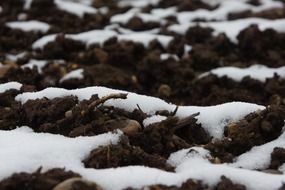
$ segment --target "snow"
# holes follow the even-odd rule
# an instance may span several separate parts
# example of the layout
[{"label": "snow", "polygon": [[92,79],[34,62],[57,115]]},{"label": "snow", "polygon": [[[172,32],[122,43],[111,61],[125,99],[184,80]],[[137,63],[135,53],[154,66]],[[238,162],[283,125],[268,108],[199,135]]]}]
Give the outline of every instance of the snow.
[{"label": "snow", "polygon": [[44,47],[44,46],[50,42],[54,41],[56,38],[57,34],[49,34],[51,35],[44,36],[41,38],[37,40],[32,44],[32,48],[34,49],[38,49],[38,48],[40,49]]},{"label": "snow", "polygon": [[171,58],[177,61],[179,61],[179,57],[175,54],[172,54],[164,53],[160,55],[160,59],[163,61],[168,59]]},{"label": "snow", "polygon": [[155,115],[151,116],[143,120],[143,124],[145,128],[146,127],[152,124],[160,122],[166,119],[167,119],[167,117],[159,115]]},{"label": "snow", "polygon": [[73,171],[78,173],[88,180],[94,181],[107,190],[114,190],[123,189],[129,187],[140,188],[146,185],[160,184],[169,185],[179,185],[189,178],[204,180],[210,187],[216,184],[222,175],[225,175],[235,183],[241,183],[246,185],[250,190],[259,190],[276,189],[280,187],[284,179],[284,175],[274,175],[256,171],[253,171],[241,168],[235,168],[225,164],[212,164],[207,160],[211,157],[208,151],[200,147],[193,147],[189,149],[185,149],[172,153],[167,162],[176,167],[176,173],[162,171],[158,169],[141,166],[133,166],[104,169],[99,170],[90,168],[84,168],[82,161],[89,153],[92,150],[100,146],[117,143],[122,133],[106,133],[99,136],[70,138],[59,135],[44,133],[36,133],[27,127],[22,127],[17,129],[9,131],[0,131],[0,145],[1,149],[0,156],[1,167],[0,174],[0,180],[17,172],[32,172],[36,170],[40,167],[43,167],[43,171],[58,167]]},{"label": "snow", "polygon": [[204,73],[199,76],[201,78],[206,76],[210,74],[213,74],[219,77],[227,76],[228,77],[236,81],[241,81],[244,77],[249,76],[254,79],[258,80],[262,82],[265,82],[267,78],[271,78],[275,75],[273,74],[278,74],[281,78],[285,78],[285,66],[277,68],[271,68],[261,65],[253,65],[247,68],[227,67],[223,67],[211,70],[211,71]]},{"label": "snow", "polygon": [[44,60],[40,60],[30,59],[29,62],[21,66],[21,68],[28,68],[33,69],[35,66],[37,69],[39,74],[43,73],[42,72],[42,70],[48,63],[48,61]]},{"label": "snow", "polygon": [[120,0],[118,3],[119,7],[126,7],[130,6],[132,7],[141,8],[145,7],[149,5],[156,5],[158,4],[160,0]]},{"label": "snow", "polygon": [[[141,43],[146,47],[148,46],[150,42],[156,39],[157,40],[165,47],[167,47],[167,46],[173,38],[172,36],[161,35],[149,33],[144,33],[140,32],[125,34],[118,34],[114,31],[105,29],[106,30],[93,30],[86,32],[75,34],[69,34],[65,35],[65,37],[71,39],[80,41],[86,44],[86,46],[93,45],[91,44],[96,44],[103,45],[104,42],[113,37],[117,37],[120,41],[131,41]],[[46,44],[55,40],[56,38],[56,34],[52,34],[43,37],[33,43],[32,47],[35,49],[38,48],[43,48]]]},{"label": "snow", "polygon": [[65,11],[72,14],[76,15],[83,18],[84,14],[96,14],[98,10],[92,7],[81,3],[77,3],[67,0],[55,0],[55,4],[57,5],[58,9]]},{"label": "snow", "polygon": [[230,40],[235,43],[237,42],[237,37],[240,32],[241,31],[247,27],[254,24],[258,25],[260,30],[263,31],[270,28],[274,29],[277,31],[281,32],[285,32],[285,19],[273,20],[264,19],[258,18],[246,18],[244,19],[240,19],[231,21],[211,22],[192,22],[184,24],[175,24],[168,27],[168,30],[175,32],[179,34],[185,34],[189,27],[193,27],[197,25],[201,26],[202,27],[209,27],[213,29],[214,29],[214,35],[219,35],[217,34],[225,33]]},{"label": "snow", "polygon": [[25,32],[29,32],[33,31],[38,32],[43,32],[43,33],[47,32],[50,28],[49,24],[39,21],[33,20],[29,20],[31,21],[19,21],[7,22],[6,25],[11,28],[13,29],[17,29],[21,30]]},{"label": "snow", "polygon": [[151,14],[162,19],[163,18],[170,17],[168,16],[173,16],[177,14],[177,8],[175,7],[171,7],[169,8],[159,8],[153,9],[151,10]]},{"label": "snow", "polygon": [[65,75],[60,79],[60,83],[61,83],[67,80],[72,79],[83,79],[84,75],[83,77],[83,71],[85,70],[81,69],[77,69],[75,70],[74,70],[70,72]]},{"label": "snow", "polygon": [[73,34],[67,35],[64,37],[71,39],[80,41],[84,43],[88,46],[94,44],[104,45],[103,44],[104,42],[111,38],[116,36],[116,32],[108,30],[92,30],[90,31],[77,34]]},{"label": "snow", "polygon": [[214,185],[219,181],[221,176],[225,176],[230,179],[235,183],[244,184],[248,189],[253,190],[259,190],[278,189],[283,183],[285,176],[283,175],[274,175],[257,171],[250,170],[241,168],[237,168],[230,166],[226,164],[213,164],[208,161],[209,155],[207,151],[200,147],[193,147],[190,149],[194,149],[194,151],[190,151],[190,153],[188,149],[181,150],[175,153],[172,153],[168,160],[168,162],[175,166],[176,166],[176,174],[185,177],[189,177],[194,179],[201,180],[205,183],[209,185],[210,187]]},{"label": "snow", "polygon": [[194,157],[205,159],[210,159],[211,157],[210,152],[207,150],[201,147],[191,147],[193,148],[183,149],[182,149],[178,151],[171,154],[167,161],[170,165],[174,166],[178,166],[182,164],[188,160]]},{"label": "snow", "polygon": [[87,156],[90,151],[101,145],[116,144],[119,140],[119,138],[122,133],[120,132],[116,134],[108,133],[91,137],[84,137],[70,138],[59,135],[44,133],[36,133],[27,127],[22,127],[18,129],[9,131],[4,131],[0,130],[0,145],[1,149],[0,156],[1,167],[0,174],[0,180],[16,172],[33,172],[42,166],[44,171],[45,170],[56,167],[63,168],[68,170],[77,168],[80,169],[85,169],[81,161]]},{"label": "snow", "polygon": [[231,164],[229,164],[230,166],[243,168],[250,169],[265,169],[269,167],[271,159],[271,152],[272,154],[274,148],[277,147],[285,147],[285,133],[283,133],[279,138],[265,144],[258,146],[254,147],[249,151],[243,154],[236,158],[235,162]]},{"label": "snow", "polygon": [[219,7],[213,10],[199,9],[194,11],[184,12],[177,13],[178,20],[180,24],[185,24],[192,21],[196,19],[204,19],[208,21],[215,20],[222,21],[227,19],[229,13],[235,13],[249,10],[253,12],[258,12],[269,9],[274,8],[283,8],[283,3],[272,0],[262,0],[260,6],[256,6],[249,4],[248,4],[246,0],[224,0],[219,2]]},{"label": "snow", "polygon": [[27,53],[28,52],[20,52],[22,53],[14,54],[6,54],[6,58],[7,60],[16,61],[19,59],[23,58]]},{"label": "snow", "polygon": [[19,91],[21,88],[22,86],[23,85],[17,82],[7,82],[9,83],[0,84],[0,93],[3,93],[9,90],[14,89]]},{"label": "snow", "polygon": [[132,33],[130,34],[122,34],[118,36],[118,39],[121,41],[131,41],[139,43],[141,43],[146,47],[148,46],[151,41],[156,40],[164,47],[167,47],[171,40],[172,42],[173,38],[172,36],[161,35],[146,33]]},{"label": "snow", "polygon": [[148,22],[160,22],[160,18],[154,15],[149,14],[145,13],[141,13],[137,12],[140,11],[136,9],[135,11],[133,10],[131,10],[125,13],[119,14],[112,16],[110,20],[112,24],[113,23],[116,23],[127,24],[127,23],[130,19],[134,17],[138,17],[139,18],[143,20],[141,21]]},{"label": "snow", "polygon": [[[142,111],[150,115],[154,115],[156,111],[163,110],[174,111],[177,105],[170,104],[158,98],[147,96],[120,90],[116,90],[104,87],[94,86],[96,87],[90,87],[72,90],[68,90],[60,88],[47,88],[41,91],[35,92],[29,92],[17,95],[15,99],[23,104],[27,101],[45,97],[51,99],[58,97],[70,96],[71,95],[78,97],[79,100],[90,99],[92,95],[96,94],[100,97],[108,95],[112,93],[127,93],[127,99],[108,100],[104,105],[109,105],[129,111],[133,111],[139,105]],[[212,137],[217,138],[222,138],[223,136],[224,126],[231,122],[241,119],[246,115],[257,110],[266,108],[262,106],[254,104],[239,102],[232,102],[219,105],[202,107],[198,106],[179,106],[177,111],[176,116],[183,118],[198,112],[201,113],[196,117],[198,121],[202,126]]]}]

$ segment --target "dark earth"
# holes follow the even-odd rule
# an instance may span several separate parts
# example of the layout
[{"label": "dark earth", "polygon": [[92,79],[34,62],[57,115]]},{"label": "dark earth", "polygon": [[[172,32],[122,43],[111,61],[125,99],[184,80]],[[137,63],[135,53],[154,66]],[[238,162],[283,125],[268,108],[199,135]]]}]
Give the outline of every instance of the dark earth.
[{"label": "dark earth", "polygon": [[[37,132],[59,134],[69,137],[92,136],[120,129],[124,134],[119,144],[100,147],[94,150],[82,161],[85,167],[98,169],[136,165],[140,165],[157,168],[171,172],[176,170],[166,162],[170,154],[183,148],[190,148],[194,146],[200,146],[209,150],[214,159],[210,161],[216,164],[233,162],[234,158],[246,152],[255,146],[264,144],[279,137],[285,124],[285,79],[277,75],[262,82],[245,76],[239,83],[227,77],[218,77],[213,74],[199,79],[198,75],[211,69],[227,66],[247,67],[256,63],[272,67],[285,66],[285,33],[280,33],[272,29],[262,31],[255,25],[249,26],[239,33],[237,44],[232,43],[225,34],[213,36],[213,29],[196,26],[189,28],[184,36],[170,32],[155,22],[145,22],[136,16],[121,26],[136,31],[141,31],[158,28],[161,34],[173,35],[174,39],[165,49],[158,41],[153,41],[148,47],[132,42],[120,42],[115,38],[109,40],[101,46],[95,45],[87,47],[81,42],[65,38],[65,33],[77,33],[94,29],[101,29],[110,24],[111,15],[126,12],[130,7],[120,8],[114,0],[93,0],[93,6],[99,8],[107,5],[110,10],[107,14],[86,14],[81,18],[57,9],[53,0],[33,0],[30,10],[23,10],[23,0],[1,0],[0,5],[3,9],[0,15],[0,61],[4,66],[0,68],[0,83],[17,81],[23,84],[20,90],[9,90],[0,94],[0,130],[12,130],[19,126],[28,126]],[[97,85],[120,89],[157,97],[179,105],[190,105],[209,106],[234,101],[250,102],[266,106],[265,110],[247,115],[240,121],[226,125],[223,139],[213,141],[195,118],[196,114],[180,120],[174,113],[161,110],[160,114],[167,116],[166,120],[145,128],[142,121],[148,117],[139,107],[132,112],[104,105],[104,101],[95,95],[89,100],[79,101],[76,97],[70,96],[62,98],[29,100],[23,105],[15,100],[16,95],[25,92],[39,91],[48,87],[58,87],[73,89]],[[33,173],[16,173],[0,182],[0,190],[80,190],[103,189],[95,183],[82,179],[80,175],[59,167],[45,172],[40,168]],[[217,185],[211,188],[202,182],[190,178],[180,186],[165,186],[159,184],[147,187],[151,190],[204,190],[208,189],[219,190],[246,190],[244,185],[234,183],[223,175]],[[27,20],[38,20],[49,23],[52,28],[45,34],[38,32],[25,32],[7,27],[5,22],[17,20],[20,13],[25,13]],[[197,0],[165,0],[154,6],[147,6],[142,11],[147,12],[156,7],[165,8],[176,5],[179,11],[189,11],[201,8],[211,10],[217,9]],[[285,18],[285,8],[254,12],[248,11],[228,14],[228,20],[252,17],[272,19]],[[285,163],[285,147],[276,147],[271,154],[271,164],[262,172],[279,173],[278,168]],[[31,44],[42,36],[53,33],[60,33],[54,42],[50,42],[42,49],[32,50]],[[20,68],[31,59],[49,60],[49,64],[43,68],[43,72],[39,73],[37,69]],[[70,79],[60,83],[60,79],[67,73],[78,68],[83,68],[84,79]],[[6,59],[8,54],[16,54],[26,51],[23,57],[15,61]],[[180,59],[169,58],[165,60],[160,59],[162,53],[176,54]],[[167,17],[167,25],[177,23],[177,17]],[[192,45],[192,51],[184,53],[184,44]],[[258,5],[259,0],[251,0],[249,3]],[[67,64],[59,64],[62,60]],[[285,189],[285,185],[279,189]]]}]

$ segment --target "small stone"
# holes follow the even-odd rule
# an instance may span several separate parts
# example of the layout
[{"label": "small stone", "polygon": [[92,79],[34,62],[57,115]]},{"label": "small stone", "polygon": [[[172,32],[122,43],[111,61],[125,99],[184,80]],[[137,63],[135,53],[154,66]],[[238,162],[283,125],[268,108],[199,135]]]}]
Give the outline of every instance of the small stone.
[{"label": "small stone", "polygon": [[126,123],[125,128],[124,126],[121,130],[127,135],[132,135],[136,133],[143,128],[141,127],[140,123],[135,120],[127,120]]},{"label": "small stone", "polygon": [[90,190],[102,190],[102,188],[100,186],[93,182],[89,181],[83,179],[78,177],[74,177],[66,180],[62,182],[53,188],[53,190],[83,190],[81,189]]},{"label": "small stone", "polygon": [[133,76],[132,74],[131,79],[134,84],[137,84],[138,82],[138,80],[136,76],[134,74]]},{"label": "small stone", "polygon": [[165,84],[164,84],[160,85],[160,87],[158,88],[158,92],[159,96],[166,97],[170,97],[171,93],[171,89],[169,85]]},{"label": "small stone", "polygon": [[67,118],[72,117],[72,110],[69,110],[65,112],[65,117]]}]

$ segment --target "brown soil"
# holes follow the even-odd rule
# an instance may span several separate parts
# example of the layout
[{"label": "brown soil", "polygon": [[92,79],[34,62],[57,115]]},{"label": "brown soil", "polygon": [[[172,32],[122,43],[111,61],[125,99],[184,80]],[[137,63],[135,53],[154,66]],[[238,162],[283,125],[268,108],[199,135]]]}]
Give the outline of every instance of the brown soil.
[{"label": "brown soil", "polygon": [[51,190],[58,184],[70,178],[76,177],[80,177],[81,176],[77,174],[70,171],[66,171],[63,169],[53,169],[42,173],[40,169],[32,173],[26,173],[24,172],[20,173],[16,173],[0,182],[0,189],[3,190],[20,190],[18,189],[27,190]]}]

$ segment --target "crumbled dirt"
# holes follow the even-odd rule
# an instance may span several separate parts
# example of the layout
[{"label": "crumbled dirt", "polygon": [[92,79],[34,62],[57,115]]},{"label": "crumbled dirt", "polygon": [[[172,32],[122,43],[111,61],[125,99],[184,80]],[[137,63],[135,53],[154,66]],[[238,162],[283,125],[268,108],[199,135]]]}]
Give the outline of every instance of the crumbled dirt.
[{"label": "crumbled dirt", "polygon": [[[151,126],[146,127],[143,131],[139,132],[134,135],[129,137],[130,141],[132,145],[138,146],[148,153],[153,154],[153,153],[161,155],[167,158],[170,154],[170,153],[174,152],[183,148],[188,148],[192,145],[197,144],[201,144],[206,143],[210,141],[210,139],[208,135],[205,131],[200,125],[196,124],[196,119],[191,116],[185,120],[180,120],[175,117],[170,117],[166,120],[159,123],[152,124]],[[196,132],[195,135],[188,135],[194,133],[192,132]]]},{"label": "crumbled dirt", "polygon": [[128,139],[123,137],[120,141],[120,143],[115,145],[111,145],[103,147],[100,147],[92,151],[88,157],[83,161],[85,167],[90,168],[102,169],[103,168],[114,168],[123,166],[140,165],[151,167],[154,167],[168,171],[174,171],[173,167],[166,163],[166,159],[160,156],[155,154],[151,155],[144,152],[141,148],[129,145]]},{"label": "crumbled dirt", "polygon": [[285,163],[285,149],[281,147],[275,147],[272,153],[271,154],[271,163],[269,167],[271,169],[277,169],[282,165]]},{"label": "crumbled dirt", "polygon": [[[148,186],[147,189],[154,190],[207,190],[211,189],[216,190],[230,190],[228,189],[235,190],[246,190],[246,188],[244,185],[236,184],[235,184],[229,179],[224,176],[222,176],[220,181],[217,185],[212,188],[210,188],[206,185],[205,185],[200,181],[189,179],[180,186],[181,187],[174,186],[156,185]],[[128,188],[124,190],[135,190],[132,188]],[[141,190],[146,189],[146,187],[142,188],[141,189]]]},{"label": "crumbled dirt", "polygon": [[58,169],[52,169],[48,171],[42,173],[40,169],[36,171],[33,173],[25,173],[27,172],[16,173],[0,182],[0,189],[3,190],[20,190],[18,189],[27,190],[52,190],[55,186],[64,181],[70,178],[76,177],[80,177],[81,176],[77,174],[70,171],[66,171],[63,169]]},{"label": "crumbled dirt", "polygon": [[225,127],[225,137],[230,139],[228,151],[234,154],[234,155],[238,155],[247,151],[254,146],[264,144],[271,141],[275,139],[281,135],[284,124],[285,117],[285,110],[284,106],[269,106],[268,108],[260,112],[261,113],[256,112],[248,115],[243,119],[236,123],[232,123]]},{"label": "crumbled dirt", "polygon": [[226,190],[230,189],[235,190],[246,190],[246,187],[244,185],[236,184],[235,184],[229,179],[224,176],[223,177],[222,175],[221,180],[216,186],[214,189],[217,190]]}]

